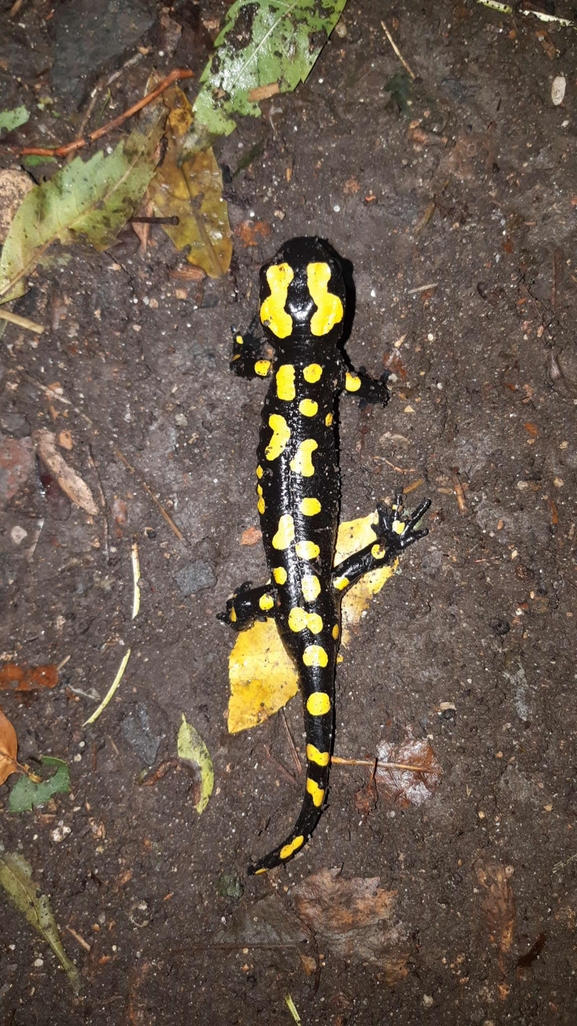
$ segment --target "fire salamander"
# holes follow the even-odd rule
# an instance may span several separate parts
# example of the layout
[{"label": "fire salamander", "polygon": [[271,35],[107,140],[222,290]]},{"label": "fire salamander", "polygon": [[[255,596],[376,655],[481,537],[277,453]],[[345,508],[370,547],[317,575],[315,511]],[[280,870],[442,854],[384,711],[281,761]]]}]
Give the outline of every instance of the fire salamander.
[{"label": "fire salamander", "polygon": [[[263,408],[256,474],[257,504],[271,581],[254,589],[248,581],[233,594],[220,618],[238,631],[250,627],[256,619],[274,618],[284,646],[297,667],[304,708],[307,765],[306,790],[300,815],[286,840],[247,871],[260,874],[286,862],[304,847],[319,819],[326,798],[334,730],[334,676],[340,636],[340,608],[343,595],[364,574],[391,562],[401,551],[429,532],[415,528],[431,502],[425,500],[410,514],[406,514],[399,494],[391,507],[379,503],[375,542],[333,567],[339,513],[340,487],[336,432],[336,399],[345,390],[366,403],[386,405],[389,398],[385,375],[379,380],[349,370],[338,344],[344,329],[346,294],[341,261],[329,245],[316,237],[298,237],[285,243],[270,263],[261,268],[260,310],[246,335],[234,334],[231,368],[239,376],[271,379]],[[264,339],[256,334],[257,317],[264,330]]]}]

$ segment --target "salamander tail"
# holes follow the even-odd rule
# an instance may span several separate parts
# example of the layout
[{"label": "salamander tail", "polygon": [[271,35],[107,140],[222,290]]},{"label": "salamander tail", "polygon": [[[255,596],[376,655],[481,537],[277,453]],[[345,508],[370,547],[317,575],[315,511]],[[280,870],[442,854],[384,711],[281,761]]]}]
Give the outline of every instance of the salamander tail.
[{"label": "salamander tail", "polygon": [[249,875],[255,875],[263,873],[287,862],[304,847],[317,824],[321,814],[328,784],[329,766],[320,767],[309,761],[307,765],[307,776],[305,796],[300,814],[293,829],[284,842],[266,856],[249,866],[247,871]]}]

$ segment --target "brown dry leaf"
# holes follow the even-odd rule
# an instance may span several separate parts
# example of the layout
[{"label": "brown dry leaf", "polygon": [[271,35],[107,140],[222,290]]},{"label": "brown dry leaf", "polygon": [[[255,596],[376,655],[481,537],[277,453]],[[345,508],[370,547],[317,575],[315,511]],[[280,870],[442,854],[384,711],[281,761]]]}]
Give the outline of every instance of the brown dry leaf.
[{"label": "brown dry leaf", "polygon": [[213,943],[234,948],[250,947],[291,948],[300,949],[310,941],[310,933],[296,915],[284,905],[280,897],[274,893],[256,902],[241,905],[211,939]]},{"label": "brown dry leaf", "polygon": [[0,667],[0,690],[25,691],[35,690],[39,688],[54,688],[58,682],[58,672],[56,664],[47,664],[34,666],[26,665],[20,665],[10,662]]},{"label": "brown dry leaf", "polygon": [[7,436],[0,436],[0,501],[2,505],[9,501],[18,491],[33,470],[35,462],[30,437],[18,439]]},{"label": "brown dry leaf", "polygon": [[54,476],[59,486],[69,499],[91,516],[98,516],[98,508],[90,489],[82,479],[66,462],[56,448],[56,441],[54,433],[44,429],[39,429],[32,434],[38,455]]},{"label": "brown dry leaf", "polygon": [[17,737],[15,729],[0,709],[0,785],[4,783],[11,774],[17,771],[16,756],[17,758]]},{"label": "brown dry leaf", "polygon": [[393,985],[406,976],[409,951],[406,932],[394,921],[396,892],[379,887],[381,877],[342,879],[338,868],[327,869],[307,878],[290,892],[299,917],[335,955],[356,961],[378,964],[384,971],[389,984]]},{"label": "brown dry leaf", "polygon": [[235,233],[240,239],[245,247],[253,247],[258,246],[260,242],[269,237],[272,231],[271,227],[267,222],[246,220],[239,224],[235,229]]},{"label": "brown dry leaf", "polygon": [[[418,806],[431,797],[438,786],[442,775],[442,769],[429,742],[425,739],[416,739],[409,735],[406,740],[397,746],[384,740],[377,746],[377,755],[378,763],[375,775],[376,782],[387,798],[405,807],[411,804]],[[405,770],[389,766],[382,766],[381,763],[391,763],[420,767],[428,772],[421,773],[411,770]]]},{"label": "brown dry leaf", "polygon": [[2,169],[0,173],[0,244],[4,243],[14,216],[26,195],[35,188],[34,180],[25,171],[13,169]]},{"label": "brown dry leaf", "polygon": [[485,899],[483,905],[483,911],[488,928],[491,943],[498,947],[500,954],[507,954],[512,947],[515,921],[515,900],[511,881],[514,871],[512,866],[505,866],[496,862],[490,862],[485,864],[479,864],[476,868],[477,879],[486,892]]},{"label": "brown dry leaf", "polygon": [[169,110],[166,132],[168,143],[166,153],[149,187],[147,197],[159,216],[178,216],[178,225],[163,225],[163,229],[179,251],[187,248],[187,261],[201,268],[209,277],[218,278],[228,271],[232,254],[232,242],[227,205],[222,194],[223,185],[221,173],[211,148],[196,153],[189,159],[182,161],[182,142],[193,120],[191,105],[182,90],[175,86],[165,92],[163,99]]},{"label": "brown dry leaf", "polygon": [[366,785],[355,793],[354,798],[356,810],[364,817],[368,816],[372,812],[376,806],[378,801],[378,790],[373,776]]}]

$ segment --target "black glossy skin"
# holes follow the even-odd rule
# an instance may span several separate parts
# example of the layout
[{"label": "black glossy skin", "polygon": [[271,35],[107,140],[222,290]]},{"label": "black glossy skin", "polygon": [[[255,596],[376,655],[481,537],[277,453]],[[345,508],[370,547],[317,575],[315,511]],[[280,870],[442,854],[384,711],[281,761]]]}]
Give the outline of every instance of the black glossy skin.
[{"label": "black glossy skin", "polygon": [[[340,482],[335,430],[337,397],[344,389],[355,393],[364,402],[387,404],[389,397],[384,378],[378,381],[350,371],[338,346],[344,324],[345,294],[341,265],[336,255],[317,238],[304,236],[285,243],[270,263],[261,269],[260,311],[265,340],[251,333],[235,336],[231,369],[241,376],[266,376],[271,378],[263,409],[258,454],[259,513],[271,583],[257,589],[244,584],[233,596],[221,618],[237,630],[248,628],[256,620],[274,617],[285,648],[297,666],[304,707],[307,748],[307,789],[300,814],[288,838],[248,871],[256,874],[286,862],[304,846],[320,817],[327,790],[334,729],[334,677],[340,637],[340,609],[343,593],[365,573],[392,561],[404,548],[428,532],[414,529],[430,502],[423,502],[411,516],[405,516],[400,495],[392,507],[378,506],[379,522],[375,529],[378,544],[370,545],[334,569],[333,564],[339,516]],[[327,287],[330,302],[342,303],[342,316],[321,323],[322,335],[312,319],[317,309],[307,282],[308,268],[328,265],[331,274]],[[267,302],[274,287],[267,278],[268,270],[285,264],[294,275],[287,289],[281,289],[277,316],[269,317]],[[294,459],[303,441],[309,453],[300,465]],[[295,532],[280,530],[289,517]],[[313,509],[302,500],[312,500],[321,504]],[[270,363],[266,353],[269,346],[275,351]],[[300,543],[309,543],[310,551],[301,548]],[[316,757],[311,745],[322,755]]]}]

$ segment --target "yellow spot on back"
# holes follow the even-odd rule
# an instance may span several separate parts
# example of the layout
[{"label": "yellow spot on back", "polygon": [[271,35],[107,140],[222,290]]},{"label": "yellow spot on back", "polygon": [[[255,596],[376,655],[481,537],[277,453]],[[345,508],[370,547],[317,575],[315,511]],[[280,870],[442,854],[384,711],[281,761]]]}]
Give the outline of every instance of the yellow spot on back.
[{"label": "yellow spot on back", "polygon": [[282,847],[279,853],[279,857],[284,860],[292,856],[304,843],[304,835],[299,835],[290,842]]},{"label": "yellow spot on back", "polygon": [[236,612],[234,608],[232,608],[230,614],[230,622],[233,623],[237,622],[237,616]]},{"label": "yellow spot on back", "polygon": [[254,875],[260,875],[267,872],[267,869],[263,867],[257,870],[256,870]]},{"label": "yellow spot on back", "polygon": [[256,475],[259,480],[263,477],[264,471],[262,467],[263,466],[258,465],[256,469]]},{"label": "yellow spot on back", "polygon": [[320,501],[317,498],[305,498],[301,501],[300,506],[301,512],[306,516],[313,516],[319,513],[322,509]]},{"label": "yellow spot on back", "polygon": [[343,318],[343,305],[340,297],[329,292],[327,287],[331,276],[331,270],[328,264],[324,262],[310,263],[307,267],[307,282],[309,291],[318,309],[311,318],[311,330],[313,335],[320,336],[327,334],[336,324],[341,322]]},{"label": "yellow spot on back", "polygon": [[332,426],[334,418],[332,413],[329,412],[326,416],[325,419],[325,425],[328,427]]},{"label": "yellow spot on back", "polygon": [[304,379],[309,383],[315,383],[319,381],[323,373],[323,369],[318,363],[313,363],[304,367],[303,372]]},{"label": "yellow spot on back", "polygon": [[350,582],[347,577],[342,577],[335,582],[335,588],[338,590],[344,590],[349,586]]},{"label": "yellow spot on back", "polygon": [[332,636],[335,640],[338,639],[339,635],[339,625],[337,624],[336,623],[332,630]]},{"label": "yellow spot on back", "polygon": [[259,376],[266,377],[270,369],[271,365],[271,361],[267,360],[257,360],[254,365],[255,373]]},{"label": "yellow spot on back", "polygon": [[306,540],[300,541],[295,545],[295,550],[298,557],[304,560],[312,560],[318,557],[320,550],[319,546],[315,543],[309,540]]},{"label": "yellow spot on back", "polygon": [[320,766],[327,766],[330,761],[330,756],[329,752],[322,752],[313,745],[311,744],[307,744],[306,749],[306,755],[308,760]]},{"label": "yellow spot on back", "polygon": [[242,345],[244,344],[244,340],[242,335],[238,333],[235,337],[235,341],[237,345]]},{"label": "yellow spot on back", "polygon": [[358,391],[361,386],[361,380],[358,376],[351,373],[347,371],[346,376],[346,380],[345,387],[348,392],[354,392]]},{"label": "yellow spot on back", "polygon": [[305,629],[309,630],[315,635],[320,633],[323,628],[323,622],[321,616],[316,613],[309,613],[300,607],[294,607],[290,612],[288,618],[288,624],[290,629],[297,633]]},{"label": "yellow spot on back", "polygon": [[382,547],[377,544],[372,546],[371,551],[372,556],[376,559],[383,559],[386,554],[386,549]]},{"label": "yellow spot on back", "polygon": [[287,578],[287,570],[283,567],[277,567],[273,569],[273,575],[274,579],[277,584],[282,585],[286,582]]},{"label": "yellow spot on back", "polygon": [[273,432],[273,434],[265,450],[266,460],[271,461],[279,457],[284,450],[290,438],[291,433],[285,418],[277,414],[271,414],[269,418],[269,425]]},{"label": "yellow spot on back", "polygon": [[306,790],[311,796],[313,803],[316,807],[320,807],[323,801],[325,792],[312,778],[307,778],[306,783]]},{"label": "yellow spot on back", "polygon": [[261,610],[266,611],[274,607],[274,602],[273,598],[269,595],[265,594],[259,600],[259,606]]},{"label": "yellow spot on back", "polygon": [[264,513],[266,509],[266,505],[264,499],[261,497],[259,497],[257,503],[257,509],[260,515],[264,514]]},{"label": "yellow spot on back", "polygon": [[309,417],[315,416],[318,411],[318,403],[308,398],[304,398],[299,404],[299,410],[302,415]]},{"label": "yellow spot on back", "polygon": [[280,517],[277,531],[272,540],[272,546],[279,550],[283,550],[287,549],[294,539],[294,522],[291,514],[286,514]]},{"label": "yellow spot on back", "polygon": [[318,447],[318,443],[313,439],[307,439],[301,442],[294,457],[290,462],[290,467],[293,472],[306,477],[314,476],[314,467],[312,461],[312,454]]},{"label": "yellow spot on back", "polygon": [[308,602],[314,601],[321,591],[321,585],[319,579],[316,575],[306,575],[302,577],[301,585],[302,593],[305,600]]},{"label": "yellow spot on back", "polygon": [[328,665],[328,657],[327,653],[323,647],[319,645],[308,645],[305,649],[303,655],[303,663],[308,666],[315,666],[324,667]]},{"label": "yellow spot on back", "polygon": [[266,272],[267,281],[272,294],[262,302],[260,310],[260,320],[267,327],[279,338],[286,338],[292,332],[292,319],[285,309],[288,293],[288,288],[294,277],[294,273],[291,267],[286,263],[271,265]]},{"label": "yellow spot on back", "polygon": [[306,705],[307,711],[314,716],[324,715],[330,711],[331,707],[331,703],[329,695],[323,692],[315,692],[308,697]]},{"label": "yellow spot on back", "polygon": [[279,399],[287,401],[293,401],[296,395],[295,386],[295,369],[293,365],[289,364],[285,364],[280,367],[276,373],[277,391],[277,395]]}]

